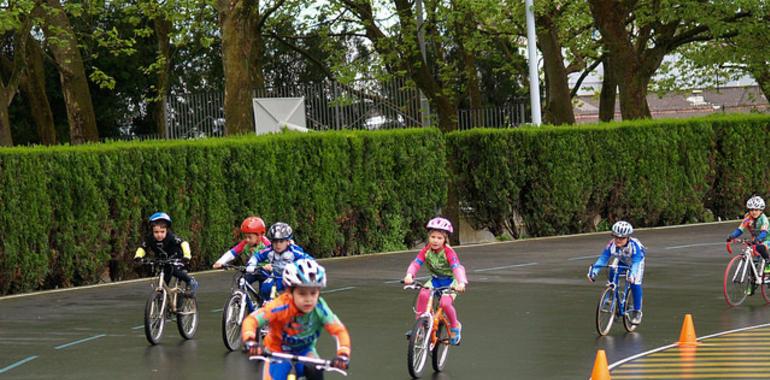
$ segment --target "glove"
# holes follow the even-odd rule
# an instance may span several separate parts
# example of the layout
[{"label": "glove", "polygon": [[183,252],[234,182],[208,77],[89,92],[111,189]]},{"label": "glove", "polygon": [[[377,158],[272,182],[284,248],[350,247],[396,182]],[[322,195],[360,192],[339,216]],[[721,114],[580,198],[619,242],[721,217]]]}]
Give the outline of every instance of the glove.
[{"label": "glove", "polygon": [[189,268],[190,264],[190,258],[183,257],[182,260],[182,264],[183,264],[185,268]]},{"label": "glove", "polygon": [[338,355],[332,360],[331,365],[334,367],[339,369],[346,370],[349,368],[350,359],[345,355]]},{"label": "glove", "polygon": [[245,351],[251,356],[263,355],[263,348],[254,340],[247,340],[244,344],[244,351]]},{"label": "glove", "polygon": [[133,259],[134,265],[139,265],[143,264],[143,258],[141,257],[134,257]]},{"label": "glove", "polygon": [[594,268],[593,265],[591,265],[588,270],[587,277],[593,282],[598,275],[599,271],[599,268]]},{"label": "glove", "polygon": [[728,235],[726,239],[726,242],[730,243],[731,241],[732,243],[733,239],[732,235]]}]

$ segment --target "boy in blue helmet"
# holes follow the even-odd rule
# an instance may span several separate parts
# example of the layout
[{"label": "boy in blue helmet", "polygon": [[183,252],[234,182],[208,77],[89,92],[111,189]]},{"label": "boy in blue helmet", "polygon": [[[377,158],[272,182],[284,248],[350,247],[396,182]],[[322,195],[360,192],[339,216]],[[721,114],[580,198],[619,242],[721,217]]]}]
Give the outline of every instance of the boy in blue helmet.
[{"label": "boy in blue helmet", "polygon": [[631,224],[625,221],[618,221],[612,227],[612,238],[609,242],[595,263],[589,267],[588,276],[589,280],[593,282],[602,268],[607,266],[611,257],[617,257],[622,265],[629,267],[626,273],[628,283],[630,283],[633,297],[633,310],[627,311],[631,319],[631,323],[637,325],[641,323],[642,317],[642,304],[643,296],[642,283],[644,272],[646,248],[637,238],[631,237],[634,230]]},{"label": "boy in blue helmet", "polygon": [[[149,221],[151,229],[151,235],[147,235],[143,240],[140,246],[135,253],[134,260],[139,260],[145,257],[147,248],[153,252],[154,256],[172,259],[181,259],[187,267],[191,258],[191,252],[189,243],[175,235],[171,230],[172,219],[166,212],[156,212],[150,216]],[[191,293],[194,294],[198,287],[198,282],[183,269],[171,266],[167,266],[164,270],[164,279],[167,283],[171,280],[171,276],[174,276],[188,284]]]}]

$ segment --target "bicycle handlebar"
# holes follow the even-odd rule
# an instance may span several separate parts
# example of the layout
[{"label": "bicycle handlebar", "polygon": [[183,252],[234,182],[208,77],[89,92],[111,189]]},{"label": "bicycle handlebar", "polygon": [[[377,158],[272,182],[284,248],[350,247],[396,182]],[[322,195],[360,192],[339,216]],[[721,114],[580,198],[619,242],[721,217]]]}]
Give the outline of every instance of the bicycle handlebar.
[{"label": "bicycle handlebar", "polygon": [[[410,289],[417,290],[423,289],[423,288],[431,290],[435,292],[440,292],[443,294],[453,294],[457,291],[451,286],[447,286],[439,287],[435,288],[426,286],[426,285],[415,280],[412,284],[404,285],[403,289],[406,290]],[[400,283],[404,284],[404,280],[401,280]]]},{"label": "bicycle handlebar", "polygon": [[313,357],[280,353],[276,352],[276,353],[265,352],[261,355],[257,355],[249,356],[249,360],[258,360],[266,362],[286,360],[290,361],[293,363],[300,363],[313,365],[316,369],[324,371],[332,371],[337,372],[347,377],[347,371],[338,368],[331,365],[332,361]]},{"label": "bicycle handlebar", "polygon": [[[746,239],[734,238],[736,239],[732,239],[726,243],[726,249],[729,254],[733,254],[732,244],[742,244],[746,246],[752,246],[756,245],[753,239]],[[756,255],[756,252],[753,253]]]}]

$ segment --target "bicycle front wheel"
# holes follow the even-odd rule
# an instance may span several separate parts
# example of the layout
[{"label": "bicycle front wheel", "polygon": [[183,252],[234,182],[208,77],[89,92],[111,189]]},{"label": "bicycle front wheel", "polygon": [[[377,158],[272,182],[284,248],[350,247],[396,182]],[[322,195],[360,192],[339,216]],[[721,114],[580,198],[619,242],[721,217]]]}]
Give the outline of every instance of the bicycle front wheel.
[{"label": "bicycle front wheel", "polygon": [[422,317],[416,321],[412,330],[408,343],[408,350],[407,361],[409,374],[414,378],[419,378],[423,371],[429,351],[431,326],[429,324],[429,319],[426,317]]},{"label": "bicycle front wheel", "polygon": [[626,293],[625,302],[623,312],[624,310],[623,317],[623,323],[624,327],[627,332],[632,332],[639,326],[632,323],[631,318],[628,311],[634,310],[633,295],[633,290],[629,287]]},{"label": "bicycle front wheel", "polygon": [[227,349],[231,351],[234,351],[239,349],[241,345],[241,325],[242,321],[239,318],[241,314],[242,302],[242,295],[239,293],[234,293],[227,300],[223,309],[222,320],[222,335],[224,343]]},{"label": "bicycle front wheel", "polygon": [[432,365],[435,372],[440,372],[444,369],[446,362],[450,343],[449,328],[444,320],[440,320],[436,333],[436,340],[432,352]]},{"label": "bicycle front wheel", "polygon": [[610,330],[615,317],[616,309],[616,291],[608,286],[602,293],[596,308],[596,329],[599,335],[603,336],[607,335]]},{"label": "bicycle front wheel", "polygon": [[165,321],[164,298],[163,292],[157,291],[153,291],[147,301],[145,309],[144,324],[144,329],[147,340],[153,345],[158,344],[163,332]]},{"label": "bicycle front wheel", "polygon": [[198,322],[198,311],[196,298],[192,295],[182,293],[178,295],[179,298],[177,312],[177,325],[180,335],[185,339],[192,339],[197,330]]},{"label": "bicycle front wheel", "polygon": [[723,289],[724,298],[728,305],[735,307],[743,303],[747,296],[748,289],[751,285],[748,274],[751,269],[746,267],[748,264],[743,256],[736,256],[730,260],[724,272]]},{"label": "bicycle front wheel", "polygon": [[761,293],[763,298],[767,304],[770,304],[770,289],[768,289],[769,284],[768,281],[770,281],[770,274],[765,273],[763,276],[763,280],[761,286]]}]

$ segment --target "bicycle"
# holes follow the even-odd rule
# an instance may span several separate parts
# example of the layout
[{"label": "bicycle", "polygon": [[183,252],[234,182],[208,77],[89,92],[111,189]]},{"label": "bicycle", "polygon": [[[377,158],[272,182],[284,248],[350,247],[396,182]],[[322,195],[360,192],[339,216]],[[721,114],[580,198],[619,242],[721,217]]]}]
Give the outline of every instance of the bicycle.
[{"label": "bicycle", "polygon": [[199,317],[196,297],[179,286],[179,279],[174,276],[168,285],[164,277],[164,270],[167,266],[180,267],[184,266],[180,259],[161,259],[145,260],[141,263],[151,266],[154,275],[158,278],[151,283],[153,290],[146,303],[144,319],[144,329],[147,340],[153,345],[158,344],[163,332],[166,320],[176,316],[178,330],[183,339],[192,339],[197,329]]},{"label": "bicycle", "polygon": [[768,290],[768,282],[770,282],[768,274],[764,273],[765,261],[758,253],[752,240],[748,239],[734,239],[726,244],[726,249],[729,254],[733,254],[732,243],[738,243],[743,245],[742,251],[730,260],[724,272],[723,287],[723,294],[728,305],[734,307],[743,303],[748,295],[753,295],[756,287],[760,287],[762,296],[766,303],[770,303],[770,290]]},{"label": "bicycle", "polygon": [[404,285],[404,289],[420,290],[424,288],[432,289],[432,296],[429,300],[427,308],[417,319],[408,337],[407,368],[412,378],[419,378],[423,372],[429,351],[432,358],[432,366],[435,372],[440,372],[445,368],[450,343],[449,328],[450,324],[440,305],[441,296],[455,294],[455,290],[450,287],[429,288],[425,284],[415,281],[412,285]]},{"label": "bicycle", "polygon": [[[226,264],[222,268],[237,270],[233,278],[233,285],[231,294],[224,305],[222,317],[222,335],[225,346],[229,351],[234,351],[240,348],[241,344],[241,325],[248,312],[254,311],[248,309],[247,297],[251,300],[251,304],[257,307],[261,306],[262,302],[259,296],[259,290],[254,288],[245,278],[243,274],[247,273],[245,266],[238,266]],[[274,283],[271,293],[271,299],[275,298],[277,291]],[[267,333],[266,326],[258,335],[259,340]],[[275,278],[272,275],[267,278]]]},{"label": "bicycle", "polygon": [[618,265],[619,259],[615,257],[606,267],[609,268],[608,281],[605,288],[601,294],[596,309],[596,331],[601,336],[606,336],[609,332],[616,317],[622,318],[624,327],[627,332],[634,332],[639,325],[632,323],[630,312],[633,308],[633,291],[627,277],[631,267],[624,265]]},{"label": "bicycle", "polygon": [[273,362],[279,362],[288,361],[292,363],[290,372],[286,380],[296,380],[296,364],[299,363],[312,366],[317,370],[338,372],[344,376],[347,376],[347,371],[341,369],[333,366],[331,360],[322,359],[313,357],[296,355],[276,352],[274,353],[264,352],[260,355],[249,356],[249,360],[258,360],[266,363]]}]

